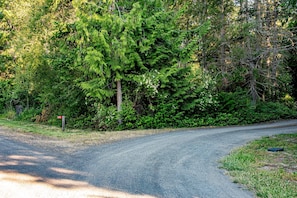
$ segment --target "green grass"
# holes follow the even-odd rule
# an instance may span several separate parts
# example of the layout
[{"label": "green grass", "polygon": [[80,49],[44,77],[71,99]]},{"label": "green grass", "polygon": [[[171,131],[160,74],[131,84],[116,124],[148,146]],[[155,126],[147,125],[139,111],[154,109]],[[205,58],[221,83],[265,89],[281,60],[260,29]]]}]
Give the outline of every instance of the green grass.
[{"label": "green grass", "polygon": [[88,145],[99,144],[117,141],[119,140],[137,137],[159,133],[174,131],[176,129],[161,129],[139,130],[113,131],[95,131],[80,129],[68,129],[67,126],[65,131],[62,131],[61,127],[57,127],[53,126],[39,124],[31,122],[24,121],[20,121],[12,120],[0,117],[0,126],[7,128],[10,131],[17,134],[20,133],[25,134],[29,134],[38,135],[50,138],[54,138],[58,140],[61,140],[70,142],[75,143],[79,145]]},{"label": "green grass", "polygon": [[[234,151],[221,161],[223,168],[227,170],[235,182],[245,185],[250,190],[254,191],[257,197],[270,198],[297,198],[297,134],[290,134],[288,135],[281,135],[269,137],[265,137],[259,140],[254,141],[243,147]],[[282,152],[270,152],[266,150],[272,147],[282,147],[286,150]]]},{"label": "green grass", "polygon": [[30,133],[47,136],[49,137],[66,138],[74,134],[79,134],[83,132],[81,131],[75,130],[71,130],[67,129],[64,131],[63,132],[61,128],[47,125],[44,125],[33,123],[34,122],[17,121],[5,119],[0,119],[0,126],[4,126],[14,131],[21,132]]}]

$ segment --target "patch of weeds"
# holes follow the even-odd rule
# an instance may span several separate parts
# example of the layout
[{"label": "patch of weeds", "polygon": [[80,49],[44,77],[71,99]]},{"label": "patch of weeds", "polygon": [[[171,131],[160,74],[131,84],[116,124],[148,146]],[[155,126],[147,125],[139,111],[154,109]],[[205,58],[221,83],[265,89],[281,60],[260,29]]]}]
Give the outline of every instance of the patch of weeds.
[{"label": "patch of weeds", "polygon": [[[224,169],[225,168],[232,177],[235,183],[239,183],[244,185],[251,190],[254,191],[257,197],[270,198],[289,198],[297,197],[297,144],[297,134],[290,134],[288,135],[282,135],[267,137],[251,142],[245,146],[233,151],[230,155],[226,156],[221,162]],[[285,152],[268,152],[267,149],[271,147],[281,147],[285,148]]]},{"label": "patch of weeds", "polygon": [[244,149],[240,149],[234,153],[233,153],[225,158],[222,162],[224,168],[230,171],[242,171],[246,169],[249,165],[255,161],[255,156],[249,153],[245,153],[245,151]]}]

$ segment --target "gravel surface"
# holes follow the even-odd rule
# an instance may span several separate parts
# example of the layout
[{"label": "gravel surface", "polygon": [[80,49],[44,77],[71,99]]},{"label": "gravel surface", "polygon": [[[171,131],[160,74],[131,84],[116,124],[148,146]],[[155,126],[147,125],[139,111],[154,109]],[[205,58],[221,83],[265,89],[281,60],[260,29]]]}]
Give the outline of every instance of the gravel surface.
[{"label": "gravel surface", "polygon": [[283,133],[297,133],[297,119],[266,124],[238,127],[231,127],[188,130],[161,134],[120,141],[115,143],[94,146],[82,147],[63,141],[32,135],[26,135],[9,131],[0,127],[0,197],[8,198],[15,197],[98,197],[106,198],[127,197],[156,197],[173,198],[177,197],[190,198],[248,198],[255,197],[253,193],[232,182],[229,177],[224,174],[224,170],[219,169],[219,160],[233,149],[259,137]]}]

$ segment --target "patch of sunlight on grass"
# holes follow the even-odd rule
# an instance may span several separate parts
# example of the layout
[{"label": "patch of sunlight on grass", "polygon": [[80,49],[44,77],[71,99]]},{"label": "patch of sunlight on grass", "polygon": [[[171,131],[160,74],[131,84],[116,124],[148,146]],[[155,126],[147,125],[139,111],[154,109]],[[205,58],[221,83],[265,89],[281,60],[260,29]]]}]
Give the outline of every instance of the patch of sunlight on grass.
[{"label": "patch of sunlight on grass", "polygon": [[[297,134],[290,134],[288,135],[280,135],[262,138],[249,143],[245,146],[233,151],[227,156],[221,160],[222,167],[228,171],[229,175],[233,178],[234,182],[242,184],[251,190],[255,192],[258,197],[281,198],[297,197],[297,152],[296,154],[297,146]],[[270,152],[266,150],[271,147],[283,147],[285,152]]]}]

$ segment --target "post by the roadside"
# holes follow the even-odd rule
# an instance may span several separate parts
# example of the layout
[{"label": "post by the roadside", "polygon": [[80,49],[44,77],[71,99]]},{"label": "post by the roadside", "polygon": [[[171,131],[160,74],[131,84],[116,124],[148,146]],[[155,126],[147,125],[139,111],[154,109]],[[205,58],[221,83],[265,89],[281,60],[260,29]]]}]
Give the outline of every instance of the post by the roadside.
[{"label": "post by the roadside", "polygon": [[62,123],[62,131],[64,131],[66,126],[66,117],[64,116],[57,116],[58,119],[61,119]]}]

